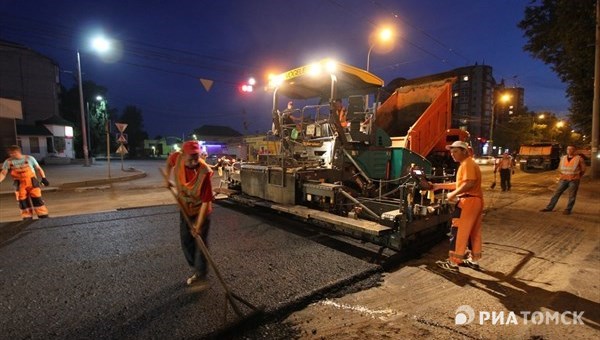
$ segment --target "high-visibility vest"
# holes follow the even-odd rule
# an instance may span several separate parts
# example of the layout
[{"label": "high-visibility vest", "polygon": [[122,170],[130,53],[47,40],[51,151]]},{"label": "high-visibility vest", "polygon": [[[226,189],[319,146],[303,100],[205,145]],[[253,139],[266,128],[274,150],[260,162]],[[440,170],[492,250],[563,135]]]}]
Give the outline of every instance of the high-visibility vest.
[{"label": "high-visibility vest", "polygon": [[178,198],[185,204],[187,216],[192,216],[197,214],[202,204],[201,196],[202,188],[204,181],[211,171],[203,161],[199,162],[199,167],[193,178],[188,181],[186,177],[185,160],[182,154],[180,153],[177,158],[175,165],[175,183],[178,194]]},{"label": "high-visibility vest", "polygon": [[15,180],[23,181],[27,180],[31,180],[31,179],[36,177],[36,175],[29,163],[28,156],[24,156],[25,160],[23,166],[19,167],[15,167],[11,158],[8,161],[10,172],[11,177]]},{"label": "high-visibility vest", "polygon": [[576,179],[580,178],[580,171],[579,167],[580,157],[576,155],[569,161],[566,155],[561,158],[560,167],[561,177],[565,177],[567,179]]}]

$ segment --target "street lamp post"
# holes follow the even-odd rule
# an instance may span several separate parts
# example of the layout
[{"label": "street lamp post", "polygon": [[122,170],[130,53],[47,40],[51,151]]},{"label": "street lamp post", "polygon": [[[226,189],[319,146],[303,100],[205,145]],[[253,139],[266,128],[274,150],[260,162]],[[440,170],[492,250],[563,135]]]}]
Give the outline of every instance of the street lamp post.
[{"label": "street lamp post", "polygon": [[[90,166],[89,159],[88,138],[86,129],[87,123],[84,105],[82,82],[81,59],[79,50],[76,51],[77,59],[77,64],[78,84],[80,104],[81,124],[82,136],[83,140],[84,166]],[[103,37],[99,36],[92,40],[92,48],[100,53],[104,53],[110,50],[110,41]]]},{"label": "street lamp post", "polygon": [[81,127],[83,142],[84,166],[90,166],[89,161],[89,155],[86,126],[86,121],[84,105],[82,83],[81,60],[79,50],[77,50],[77,62],[78,82],[80,105],[81,123]]},{"label": "street lamp post", "polygon": [[[391,29],[389,28],[383,28],[378,32],[377,37],[370,45],[367,55],[366,71],[369,72],[370,68],[370,57],[372,52],[374,48],[377,44],[378,42],[382,42],[383,43],[391,40],[393,33]],[[365,106],[368,110],[369,105],[368,103],[369,101],[369,94],[365,95]]]},{"label": "street lamp post", "polygon": [[509,102],[511,97],[509,94],[504,94],[500,96],[500,101],[497,102],[493,105],[490,126],[490,132],[489,137],[488,148],[490,151],[490,155],[494,154],[493,153],[493,134],[495,122],[495,114],[497,106],[500,102],[505,104]]}]

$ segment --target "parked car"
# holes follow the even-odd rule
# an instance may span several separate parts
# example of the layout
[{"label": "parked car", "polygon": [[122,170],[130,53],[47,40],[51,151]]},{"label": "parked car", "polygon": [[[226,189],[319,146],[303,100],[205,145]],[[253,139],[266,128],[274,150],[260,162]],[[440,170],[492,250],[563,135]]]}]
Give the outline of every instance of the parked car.
[{"label": "parked car", "polygon": [[474,160],[477,164],[482,165],[493,165],[496,163],[496,159],[492,156],[480,156],[482,157],[478,157],[474,158]]}]

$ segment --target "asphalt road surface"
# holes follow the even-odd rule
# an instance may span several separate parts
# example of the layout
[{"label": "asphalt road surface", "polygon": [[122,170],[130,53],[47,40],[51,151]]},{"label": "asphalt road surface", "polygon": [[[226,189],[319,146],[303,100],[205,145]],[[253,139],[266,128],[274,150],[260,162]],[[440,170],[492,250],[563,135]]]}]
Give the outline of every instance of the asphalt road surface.
[{"label": "asphalt road surface", "polygon": [[[0,339],[32,338],[198,338],[208,335],[237,320],[230,307],[227,311],[227,323],[225,323],[225,295],[213,272],[209,276],[209,286],[205,289],[191,289],[183,283],[191,272],[183,257],[179,242],[178,211],[171,205],[40,220],[27,224],[17,222],[0,224]],[[376,266],[315,241],[297,223],[272,216],[268,218],[216,205],[212,218],[212,228],[209,241],[212,254],[233,291],[256,306],[264,306],[267,312],[273,312],[368,276],[380,269]],[[243,307],[245,314],[251,310]]]}]

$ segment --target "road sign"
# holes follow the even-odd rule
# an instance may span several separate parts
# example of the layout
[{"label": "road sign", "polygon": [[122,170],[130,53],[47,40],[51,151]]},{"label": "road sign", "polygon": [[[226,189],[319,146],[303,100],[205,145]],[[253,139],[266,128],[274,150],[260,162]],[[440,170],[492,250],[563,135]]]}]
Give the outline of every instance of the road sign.
[{"label": "road sign", "polygon": [[121,144],[116,151],[116,153],[123,155],[123,154],[127,154],[128,152],[127,148],[122,144]]},{"label": "road sign", "polygon": [[126,134],[120,133],[117,139],[117,142],[123,144],[123,143],[127,143],[127,139],[125,135]]},{"label": "road sign", "polygon": [[115,123],[116,126],[119,131],[119,132],[123,133],[126,128],[127,128],[128,124],[122,123]]}]

